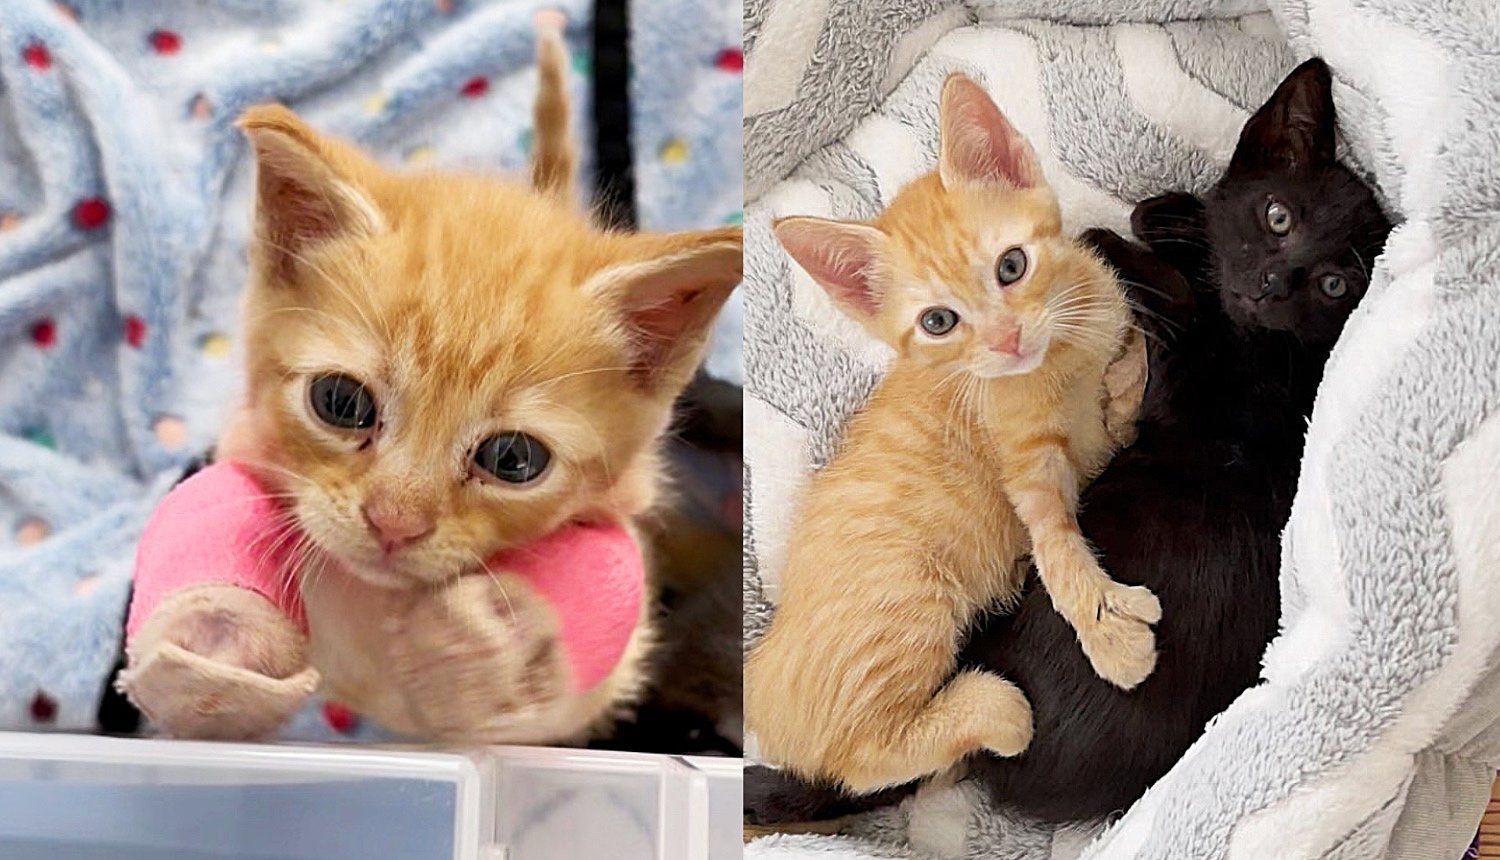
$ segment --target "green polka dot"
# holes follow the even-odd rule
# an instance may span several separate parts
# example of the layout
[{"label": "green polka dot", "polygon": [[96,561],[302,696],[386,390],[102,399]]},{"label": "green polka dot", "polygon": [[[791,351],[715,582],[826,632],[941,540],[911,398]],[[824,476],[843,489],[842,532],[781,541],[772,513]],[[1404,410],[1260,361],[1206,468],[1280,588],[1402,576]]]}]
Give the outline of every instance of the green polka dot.
[{"label": "green polka dot", "polygon": [[45,428],[38,428],[27,432],[25,436],[28,440],[37,445],[50,449],[55,449],[56,445],[54,436]]},{"label": "green polka dot", "polygon": [[592,58],[590,53],[586,51],[579,51],[572,54],[572,66],[575,72],[582,76],[587,76],[591,75],[592,69]]},{"label": "green polka dot", "polygon": [[743,223],[743,210],[739,211],[736,211],[725,218],[722,223],[729,226],[742,225]]},{"label": "green polka dot", "polygon": [[533,152],[535,135],[533,130],[527,129],[520,134],[517,141],[519,146],[524,154],[529,157]]}]

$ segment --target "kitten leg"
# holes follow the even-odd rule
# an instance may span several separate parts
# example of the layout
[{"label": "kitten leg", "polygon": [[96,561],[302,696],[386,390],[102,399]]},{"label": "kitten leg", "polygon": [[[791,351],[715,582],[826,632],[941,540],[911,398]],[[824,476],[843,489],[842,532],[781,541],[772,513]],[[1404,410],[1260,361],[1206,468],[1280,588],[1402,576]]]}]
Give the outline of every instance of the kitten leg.
[{"label": "kitten leg", "polygon": [[1104,378],[1105,387],[1103,411],[1106,431],[1116,446],[1123,448],[1133,442],[1136,436],[1136,419],[1140,409],[1147,381],[1148,370],[1145,339],[1139,330],[1131,330],[1127,335],[1125,345],[1121,353],[1106,370]]},{"label": "kitten leg", "polygon": [[1033,730],[1030,704],[1016,685],[996,674],[979,671],[965,671],[958,674],[915,713],[901,715],[892,735],[870,735],[855,744],[847,755],[851,765],[842,776],[843,785],[854,793],[864,794],[915,780],[948,769],[967,755],[984,749],[1003,757],[1018,755],[1029,745]]},{"label": "kitten leg", "polygon": [[502,574],[462,576],[409,607],[405,617],[398,620],[399,634],[394,637],[394,675],[406,699],[410,716],[426,735],[454,742],[545,744],[582,742],[602,719],[635,692],[641,645],[632,646],[612,675],[590,690],[575,690],[556,615],[551,606],[521,578]]},{"label": "kitten leg", "polygon": [[1122,689],[1130,690],[1151,674],[1157,658],[1151,625],[1160,620],[1160,603],[1147,588],[1116,583],[1103,571],[1079,528],[1076,517],[1079,477],[1068,456],[1063,442],[1050,436],[1023,440],[1015,446],[1014,462],[1007,464],[1006,491],[1019,517],[1031,535],[1034,562],[1055,607],[1074,629],[1096,673]]},{"label": "kitten leg", "polygon": [[282,611],[254,591],[230,585],[202,585],[182,589],[165,597],[127,645],[128,666],[119,679],[119,688],[167,735],[182,738],[229,740],[258,739],[272,734],[292,716],[317,686],[320,676],[308,663],[306,637]]},{"label": "kitten leg", "polygon": [[553,25],[539,28],[537,47],[539,86],[534,105],[534,154],[531,167],[532,186],[538,191],[571,201],[574,194],[573,186],[576,169],[576,149],[571,133],[568,88],[568,53],[559,30]]}]

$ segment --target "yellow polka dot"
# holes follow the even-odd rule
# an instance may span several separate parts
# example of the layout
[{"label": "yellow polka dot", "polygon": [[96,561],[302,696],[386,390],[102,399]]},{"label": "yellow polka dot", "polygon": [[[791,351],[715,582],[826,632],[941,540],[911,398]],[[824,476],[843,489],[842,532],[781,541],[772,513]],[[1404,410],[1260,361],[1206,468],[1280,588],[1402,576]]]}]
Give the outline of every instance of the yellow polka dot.
[{"label": "yellow polka dot", "polygon": [[39,519],[33,518],[25,521],[18,528],[15,535],[16,542],[22,546],[32,546],[41,542],[50,534],[50,528],[47,523]]},{"label": "yellow polka dot", "polygon": [[87,597],[96,591],[102,583],[102,575],[95,574],[80,579],[75,582],[72,589],[75,596],[82,597]]},{"label": "yellow polka dot", "polygon": [[417,165],[428,164],[433,160],[435,153],[431,146],[422,146],[413,149],[406,153],[404,160],[408,165]]},{"label": "yellow polka dot", "polygon": [[689,150],[687,144],[683,140],[675,138],[666,142],[662,147],[659,154],[661,160],[666,164],[675,165],[686,162],[689,156]]},{"label": "yellow polka dot", "polygon": [[370,96],[364,101],[363,106],[366,112],[371,115],[377,115],[384,111],[389,101],[388,96],[384,93],[377,93]]},{"label": "yellow polka dot", "polygon": [[166,449],[174,450],[182,447],[187,440],[188,431],[187,426],[182,420],[173,416],[163,416],[157,420],[153,428],[154,433],[159,443]]},{"label": "yellow polka dot", "polygon": [[227,357],[231,351],[232,344],[230,338],[224,334],[215,332],[204,336],[200,341],[200,348],[206,356],[217,359]]},{"label": "yellow polka dot", "polygon": [[21,222],[21,217],[14,213],[0,214],[0,232],[6,232],[16,228]]}]

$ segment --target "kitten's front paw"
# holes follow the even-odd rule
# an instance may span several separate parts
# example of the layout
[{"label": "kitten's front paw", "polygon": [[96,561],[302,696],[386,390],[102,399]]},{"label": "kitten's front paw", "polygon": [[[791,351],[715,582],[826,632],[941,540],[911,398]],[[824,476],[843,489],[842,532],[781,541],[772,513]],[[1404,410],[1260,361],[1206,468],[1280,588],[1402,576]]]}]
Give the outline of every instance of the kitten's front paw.
[{"label": "kitten's front paw", "polygon": [[1098,675],[1123,690],[1131,690],[1147,678],[1155,668],[1156,654],[1154,634],[1150,627],[1161,619],[1160,603],[1153,593],[1145,587],[1124,585],[1110,580],[1101,589],[1093,621],[1087,621],[1077,629],[1084,652]]},{"label": "kitten's front paw", "polygon": [[257,739],[273,734],[297,711],[319,683],[319,674],[308,665],[306,639],[297,626],[269,601],[250,590],[228,585],[189,587],[167,596],[136,633],[127,649],[128,666],[119,678],[119,688],[167,735],[181,738],[227,740]]},{"label": "kitten's front paw", "polygon": [[463,576],[414,605],[403,626],[401,641],[395,644],[397,671],[415,722],[430,736],[450,741],[496,743],[550,743],[570,740],[577,729],[558,717],[572,699],[570,672],[559,638],[559,623],[551,607],[522,580],[505,574]]}]

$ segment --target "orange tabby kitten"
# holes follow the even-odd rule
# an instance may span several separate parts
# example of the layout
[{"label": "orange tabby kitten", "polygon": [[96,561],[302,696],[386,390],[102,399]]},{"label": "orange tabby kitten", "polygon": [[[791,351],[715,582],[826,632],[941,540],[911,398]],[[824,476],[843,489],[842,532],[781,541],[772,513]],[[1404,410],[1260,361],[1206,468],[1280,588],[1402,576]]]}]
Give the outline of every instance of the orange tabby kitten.
[{"label": "orange tabby kitten", "polygon": [[1104,372],[1121,348],[1128,325],[1127,306],[1113,274],[1094,254],[1062,235],[1058,205],[1030,147],[977,84],[957,74],[945,81],[940,104],[941,149],[938,170],[907,185],[873,224],[798,217],[779,220],[774,231],[789,253],[849,315],[898,353],[882,383],[848,426],[840,454],[811,480],[791,537],[774,621],[746,664],[746,718],[764,757],[811,779],[832,780],[858,793],[932,774],[983,748],[1003,756],[1020,753],[1031,737],[1030,706],[1016,686],[997,675],[974,671],[953,675],[958,637],[977,611],[1018,594],[1028,548],[1059,612],[1071,623],[1097,672],[1127,690],[1152,672],[1158,603],[1149,591],[1115,583],[1100,569],[1076,523],[1079,482],[1100,470],[1114,447],[1105,423]]},{"label": "orange tabby kitten", "polygon": [[247,392],[221,441],[219,455],[254,468],[304,537],[300,577],[310,628],[308,639],[258,595],[223,585],[168,597],[137,638],[130,662],[167,642],[194,653],[192,696],[132,676],[133,693],[158,696],[144,708],[171,733],[210,737],[249,737],[274,730],[318,683],[330,696],[394,730],[450,740],[537,743],[580,739],[636,690],[649,627],[644,618],[629,653],[606,682],[581,695],[569,691],[554,615],[523,581],[502,571],[476,576],[483,560],[574,520],[636,524],[655,504],[664,475],[659,445],[676,399],[699,364],[713,318],[742,276],[740,228],[660,235],[603,232],[576,210],[563,44],[553,33],[541,41],[534,188],[480,175],[389,172],[346,143],[317,134],[284,107],[254,107],[241,119],[258,161],[256,231],[246,313]]}]

